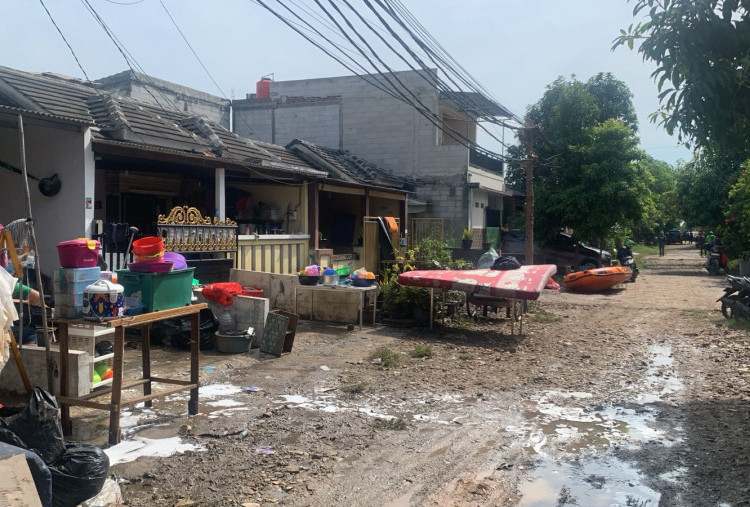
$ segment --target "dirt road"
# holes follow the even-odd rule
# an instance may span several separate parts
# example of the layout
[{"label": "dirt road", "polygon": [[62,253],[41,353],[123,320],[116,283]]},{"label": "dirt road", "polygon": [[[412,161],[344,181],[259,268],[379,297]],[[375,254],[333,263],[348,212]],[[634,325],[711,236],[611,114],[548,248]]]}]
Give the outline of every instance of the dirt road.
[{"label": "dirt road", "polygon": [[[495,315],[475,322],[460,318],[432,331],[378,327],[348,332],[344,326],[302,322],[293,353],[275,360],[254,351],[241,357],[207,353],[202,359],[201,415],[173,417],[185,409],[185,399],[175,395],[125,414],[126,443],[142,445],[147,456],[115,465],[128,505],[343,505],[635,505],[747,505],[750,501],[750,342],[747,331],[728,328],[715,303],[724,284],[723,277],[709,277],[702,269],[698,251],[687,245],[667,247],[667,256],[638,259],[642,272],[636,283],[602,295],[547,293],[533,304],[521,337],[509,337],[509,324]],[[107,421],[81,413],[89,419],[79,438],[98,439]],[[395,353],[401,365],[388,368],[370,358],[382,346]],[[165,350],[154,355],[159,366],[169,368],[177,353]],[[167,457],[153,457],[160,448],[171,452],[179,447],[185,452]],[[177,436],[182,424],[191,425],[188,435]]]}]

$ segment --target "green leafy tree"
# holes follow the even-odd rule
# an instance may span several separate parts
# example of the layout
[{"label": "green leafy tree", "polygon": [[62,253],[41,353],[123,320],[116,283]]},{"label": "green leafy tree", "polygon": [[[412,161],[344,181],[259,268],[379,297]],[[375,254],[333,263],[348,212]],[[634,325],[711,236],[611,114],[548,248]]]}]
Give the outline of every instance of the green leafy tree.
[{"label": "green leafy tree", "polygon": [[728,207],[726,211],[727,220],[722,229],[723,240],[728,254],[732,257],[746,259],[750,258],[750,220],[744,219],[750,216],[750,173],[746,165],[740,174],[736,182],[729,191]]},{"label": "green leafy tree", "polygon": [[534,149],[538,157],[534,175],[536,201],[535,228],[541,238],[549,237],[553,231],[563,227],[571,227],[581,239],[597,240],[601,245],[611,229],[618,222],[634,223],[642,219],[645,209],[649,206],[651,175],[637,162],[641,156],[636,135],[628,122],[635,122],[630,92],[626,85],[609,74],[599,74],[585,83],[573,78],[569,81],[561,77],[548,86],[543,98],[529,108],[528,115],[541,131],[533,140]]},{"label": "green leafy tree", "polygon": [[724,211],[727,206],[727,195],[739,169],[732,157],[709,152],[693,160],[677,169],[675,186],[677,197],[677,201],[682,218],[688,223],[701,228],[715,228],[724,221]]},{"label": "green leafy tree", "polygon": [[740,154],[745,159],[750,151],[750,50],[750,16],[748,10],[750,3],[745,0],[635,0],[634,17],[644,14],[643,20],[632,25],[615,39],[613,49],[624,44],[632,49],[638,44],[637,50],[645,60],[655,62],[657,67],[653,75],[659,91],[660,108],[651,118],[662,123],[669,133],[677,132],[681,139],[705,149],[717,152]]}]

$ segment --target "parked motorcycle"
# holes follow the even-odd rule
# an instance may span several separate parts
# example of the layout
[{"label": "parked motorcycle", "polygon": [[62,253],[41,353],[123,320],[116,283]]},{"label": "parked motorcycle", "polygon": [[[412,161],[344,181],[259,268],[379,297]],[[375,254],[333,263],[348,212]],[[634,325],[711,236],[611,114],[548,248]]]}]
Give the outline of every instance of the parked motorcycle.
[{"label": "parked motorcycle", "polygon": [[720,245],[713,245],[709,250],[704,268],[707,269],[708,273],[713,276],[718,275],[720,270],[723,269],[726,274],[727,270],[727,266],[728,258],[726,254],[723,250]]},{"label": "parked motorcycle", "polygon": [[621,266],[629,268],[631,270],[632,274],[630,279],[626,280],[626,282],[635,282],[638,275],[639,271],[633,256],[631,248],[627,246],[622,246],[617,249],[617,257]]},{"label": "parked motorcycle", "polygon": [[750,278],[727,275],[727,279],[729,286],[724,289],[724,295],[716,301],[722,303],[721,311],[725,318],[750,318]]}]

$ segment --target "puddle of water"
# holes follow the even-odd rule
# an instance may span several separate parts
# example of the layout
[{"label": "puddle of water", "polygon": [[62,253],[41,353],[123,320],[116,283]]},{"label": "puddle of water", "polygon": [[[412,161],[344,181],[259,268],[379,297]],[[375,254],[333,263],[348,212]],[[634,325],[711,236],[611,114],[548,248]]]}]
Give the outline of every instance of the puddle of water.
[{"label": "puddle of water", "polygon": [[660,494],[644,485],[638,471],[616,458],[608,457],[606,461],[584,458],[576,464],[558,462],[544,461],[535,468],[533,480],[519,485],[519,491],[522,496],[519,505],[526,507],[546,507],[551,505],[612,506],[632,506],[647,507],[659,505]]},{"label": "puddle of water", "polygon": [[646,404],[661,401],[666,397],[682,390],[684,386],[683,382],[676,376],[673,368],[674,362],[671,347],[662,345],[651,345],[648,352],[650,356],[649,367],[646,373],[644,386],[645,392],[636,397],[637,402]]},{"label": "puddle of water", "polygon": [[132,439],[124,441],[114,446],[104,450],[109,458],[111,466],[121,463],[125,463],[133,461],[142,456],[163,457],[167,457],[179,453],[183,453],[190,450],[206,450],[201,446],[196,445],[189,443],[182,443],[180,437],[175,437],[159,439],[153,439],[137,436]]}]

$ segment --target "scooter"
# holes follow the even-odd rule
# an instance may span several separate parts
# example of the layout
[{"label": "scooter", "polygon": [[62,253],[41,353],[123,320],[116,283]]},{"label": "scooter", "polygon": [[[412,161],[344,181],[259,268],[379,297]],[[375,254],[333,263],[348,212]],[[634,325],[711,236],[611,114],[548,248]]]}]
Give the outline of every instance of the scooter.
[{"label": "scooter", "polygon": [[631,269],[632,274],[630,279],[626,280],[626,282],[635,282],[639,272],[638,268],[634,259],[632,255],[632,251],[628,246],[624,246],[617,249],[617,257],[619,261],[621,266]]},{"label": "scooter", "polygon": [[733,318],[750,318],[750,279],[746,277],[738,277],[727,274],[727,279],[729,286],[724,289],[724,295],[716,301],[722,303],[721,311],[724,317],[728,319]]},{"label": "scooter", "polygon": [[727,266],[728,258],[726,254],[723,250],[720,245],[713,245],[709,250],[704,268],[708,271],[709,275],[715,276],[719,274],[720,269],[723,269],[726,274],[727,270]]}]

